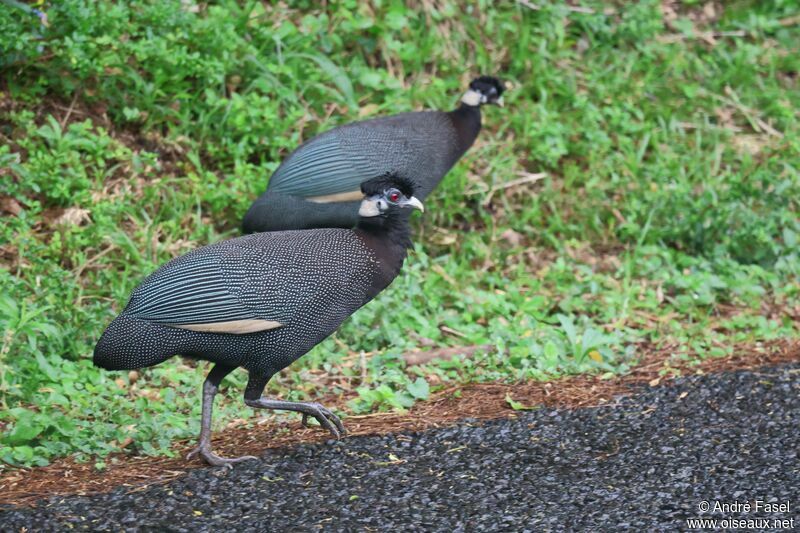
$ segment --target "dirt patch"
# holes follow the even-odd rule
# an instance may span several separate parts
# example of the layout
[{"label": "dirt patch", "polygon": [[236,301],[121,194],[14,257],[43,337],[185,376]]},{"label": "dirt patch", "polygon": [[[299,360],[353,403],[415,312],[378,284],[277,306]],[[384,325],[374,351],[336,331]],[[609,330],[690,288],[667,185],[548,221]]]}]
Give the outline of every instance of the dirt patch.
[{"label": "dirt patch", "polygon": [[[90,120],[93,125],[107,131],[108,135],[135,153],[148,152],[157,155],[159,166],[159,175],[182,175],[187,147],[178,140],[169,139],[157,131],[147,129],[137,123],[120,124],[109,116],[109,109],[106,103],[80,97],[78,92],[70,99],[53,94],[45,96],[33,107],[26,103],[12,99],[8,94],[7,85],[0,83],[0,115],[7,115],[27,109],[34,112],[33,122],[38,125],[45,124],[48,116],[52,116],[63,130],[67,130],[72,124]],[[27,158],[27,153],[14,143],[15,137],[20,134],[8,119],[0,119],[0,139],[5,140],[12,148],[12,152],[18,153],[23,161]]]},{"label": "dirt patch", "polygon": [[[800,342],[783,340],[738,346],[732,356],[706,360],[699,363],[676,359],[671,348],[650,350],[639,364],[627,375],[610,379],[591,376],[568,377],[550,382],[492,383],[456,386],[434,393],[429,401],[419,403],[407,413],[379,413],[361,416],[350,416],[345,421],[350,436],[372,435],[423,430],[451,425],[467,417],[482,420],[516,416],[509,400],[527,407],[539,406],[573,408],[603,405],[622,395],[634,393],[637,387],[667,385],[678,375],[748,369],[800,360]],[[109,491],[119,486],[127,487],[134,491],[181,476],[189,470],[204,466],[198,461],[189,463],[183,458],[195,443],[184,441],[175,444],[176,458],[159,458],[119,455],[107,458],[108,468],[99,473],[91,463],[79,464],[70,458],[60,459],[46,467],[10,470],[0,478],[0,504],[32,505],[39,499],[56,495],[100,493]],[[251,428],[235,428],[215,433],[213,441],[215,450],[223,455],[259,454],[265,449],[326,440],[329,434],[317,428],[303,428],[299,422],[280,424],[258,425]],[[344,398],[331,398],[328,406],[344,406]]]}]

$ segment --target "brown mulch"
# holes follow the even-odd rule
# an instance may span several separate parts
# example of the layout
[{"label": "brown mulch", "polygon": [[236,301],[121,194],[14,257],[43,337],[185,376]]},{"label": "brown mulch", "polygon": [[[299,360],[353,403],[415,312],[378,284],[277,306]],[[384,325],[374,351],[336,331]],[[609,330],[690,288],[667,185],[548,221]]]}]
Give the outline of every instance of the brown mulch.
[{"label": "brown mulch", "polygon": [[[434,393],[428,401],[418,403],[406,413],[391,412],[347,417],[346,424],[350,436],[360,436],[425,430],[450,425],[468,417],[483,420],[517,416],[506,398],[528,407],[539,406],[573,408],[603,405],[622,395],[634,393],[637,386],[667,385],[678,375],[739,370],[800,361],[800,342],[783,340],[738,346],[733,356],[709,359],[696,363],[676,359],[669,348],[649,351],[639,364],[626,375],[608,379],[592,376],[569,377],[548,382],[504,383],[485,383],[456,386]],[[45,467],[11,470],[0,479],[0,504],[31,505],[41,498],[57,495],[102,493],[121,486],[137,490],[181,476],[189,470],[204,466],[198,461],[187,462],[183,457],[193,446],[194,442],[180,442],[174,447],[179,457],[172,458],[117,455],[106,459],[108,468],[98,472],[91,463],[80,464],[69,458],[60,459]],[[235,428],[215,433],[213,441],[215,450],[222,455],[258,454],[267,448],[275,448],[330,439],[329,434],[317,428],[304,428],[297,422],[280,424],[260,425],[250,428]]]}]

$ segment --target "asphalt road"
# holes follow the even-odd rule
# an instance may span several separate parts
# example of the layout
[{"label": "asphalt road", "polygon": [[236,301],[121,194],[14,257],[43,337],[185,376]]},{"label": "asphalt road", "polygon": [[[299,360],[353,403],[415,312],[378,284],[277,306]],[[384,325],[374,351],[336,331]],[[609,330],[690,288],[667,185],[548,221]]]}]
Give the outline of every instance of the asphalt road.
[{"label": "asphalt road", "polygon": [[268,453],[262,460],[239,464],[230,471],[212,468],[195,470],[171,483],[127,494],[120,490],[105,495],[51,499],[35,509],[13,509],[0,512],[0,527],[4,530],[52,531],[77,530],[241,531],[372,530],[478,531],[651,530],[672,531],[694,529],[688,518],[718,519],[716,526],[800,527],[800,363],[756,372],[739,372],[683,379],[676,386],[653,388],[608,406],[571,411],[543,409],[521,414],[518,419],[470,424],[416,434],[354,438]]}]

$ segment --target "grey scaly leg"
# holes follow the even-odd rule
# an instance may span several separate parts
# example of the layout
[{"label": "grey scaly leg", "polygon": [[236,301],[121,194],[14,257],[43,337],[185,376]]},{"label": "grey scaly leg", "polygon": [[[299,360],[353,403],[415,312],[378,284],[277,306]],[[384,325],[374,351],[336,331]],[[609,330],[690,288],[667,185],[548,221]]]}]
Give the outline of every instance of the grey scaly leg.
[{"label": "grey scaly leg", "polygon": [[234,458],[224,458],[217,455],[211,451],[210,443],[213,402],[220,383],[235,367],[216,364],[209,373],[204,383],[203,388],[201,425],[201,431],[198,446],[191,452],[187,455],[187,460],[199,455],[209,464],[215,466],[225,466],[231,469],[231,464],[243,461],[257,458],[253,456],[245,456]]},{"label": "grey scaly leg", "polygon": [[347,432],[340,419],[328,409],[316,402],[293,402],[269,399],[260,396],[270,377],[265,378],[257,378],[251,375],[245,393],[245,404],[254,408],[280,410],[297,412],[303,415],[303,424],[306,425],[309,416],[314,418],[337,439]]}]

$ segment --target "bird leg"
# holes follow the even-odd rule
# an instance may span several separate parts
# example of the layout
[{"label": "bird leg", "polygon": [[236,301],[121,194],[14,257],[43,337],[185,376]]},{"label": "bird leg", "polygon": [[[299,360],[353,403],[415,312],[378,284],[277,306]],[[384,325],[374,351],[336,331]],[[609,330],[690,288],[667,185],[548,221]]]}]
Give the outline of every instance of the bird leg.
[{"label": "bird leg", "polygon": [[340,419],[331,411],[318,403],[312,402],[294,402],[275,400],[261,397],[256,399],[251,399],[245,398],[246,405],[254,408],[258,408],[291,411],[298,412],[303,415],[303,424],[307,426],[307,420],[309,416],[314,418],[337,439],[347,432],[346,431]]},{"label": "bird leg", "polygon": [[220,383],[235,367],[216,364],[209,373],[203,385],[203,390],[201,424],[201,431],[198,446],[191,452],[187,455],[187,460],[199,455],[207,463],[214,466],[223,466],[231,468],[231,464],[243,461],[257,458],[253,456],[243,456],[235,458],[224,458],[219,456],[212,452],[210,444],[213,403],[216,394]]}]

